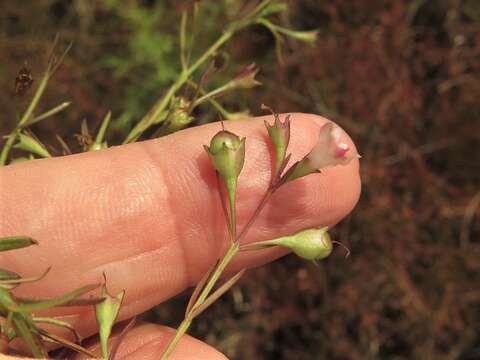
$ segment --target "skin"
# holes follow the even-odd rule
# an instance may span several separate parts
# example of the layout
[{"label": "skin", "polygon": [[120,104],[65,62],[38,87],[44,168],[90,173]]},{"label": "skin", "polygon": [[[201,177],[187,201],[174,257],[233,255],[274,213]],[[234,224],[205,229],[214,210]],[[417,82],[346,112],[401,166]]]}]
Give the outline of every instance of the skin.
[{"label": "skin", "polygon": [[[15,271],[25,276],[32,276],[52,265],[52,270],[43,281],[19,287],[17,295],[33,297],[53,297],[89,283],[101,283],[105,271],[109,290],[113,295],[126,288],[126,294],[119,319],[128,319],[194,285],[213,262],[221,256],[227,245],[226,229],[216,187],[214,172],[203,147],[220,128],[218,123],[178,132],[167,137],[99,151],[44,160],[38,160],[0,168],[0,236],[28,235],[40,241],[40,246],[0,254],[0,267]],[[247,236],[245,242],[264,240],[289,234],[308,227],[336,224],[354,208],[360,193],[359,164],[356,158],[348,165],[328,168],[320,173],[297,180],[282,187],[272,198]],[[238,200],[238,229],[242,229],[257,205],[270,180],[271,156],[263,120],[273,122],[270,116],[225,123],[226,128],[240,136],[247,136],[245,166],[239,179]],[[128,334],[118,355],[142,359],[157,358],[173,333],[172,329],[156,325],[140,324]],[[291,117],[291,143],[292,163],[305,155],[317,143],[319,126],[328,120],[314,115],[293,113]],[[171,359],[225,359],[222,354],[202,342],[187,336],[181,341]],[[93,313],[88,308],[64,308],[47,314],[62,316],[73,324],[84,337],[94,334],[96,327]],[[260,251],[239,253],[228,271],[258,266],[284,255],[284,250],[269,249]],[[352,140],[344,133],[344,141],[353,146]]]}]

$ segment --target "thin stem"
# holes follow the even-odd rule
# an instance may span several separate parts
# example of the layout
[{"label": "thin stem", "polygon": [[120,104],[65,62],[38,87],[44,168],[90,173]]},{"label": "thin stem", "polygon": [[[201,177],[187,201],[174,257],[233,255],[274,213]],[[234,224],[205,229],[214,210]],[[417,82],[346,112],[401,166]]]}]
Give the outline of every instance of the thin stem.
[{"label": "thin stem", "polygon": [[[214,99],[210,97],[206,99],[225,119],[229,119],[230,115],[230,114],[219,102]],[[189,79],[187,84],[196,89],[200,86],[190,79]],[[202,97],[207,93],[204,89],[200,88],[199,91],[200,95],[202,95]]]},{"label": "thin stem", "polygon": [[6,142],[1,151],[0,156],[0,166],[5,165],[10,151],[20,132],[30,119],[42,96],[46,88],[49,79],[51,75],[50,71],[51,70],[47,69],[43,76],[37,89],[29,105],[13,131],[9,134]]},{"label": "thin stem", "polygon": [[167,347],[161,356],[160,360],[167,360],[170,355],[171,354],[182,337],[187,331],[191,324],[192,320],[193,319],[186,317],[188,318],[185,318],[177,329],[175,335],[169,343]]},{"label": "thin stem", "polygon": [[195,71],[227,41],[231,38],[235,30],[228,31],[225,31],[219,39],[192,65],[184,71],[182,71],[177,79],[167,91],[163,98],[158,102],[154,106],[140,121],[132,130],[125,139],[124,144],[133,142],[138,139],[141,135],[152,123],[155,118],[164,111],[173,96],[187,81],[191,74]]},{"label": "thin stem", "polygon": [[111,111],[109,111],[104,118],[102,122],[99,130],[96,137],[95,142],[97,144],[101,144],[103,141],[105,136],[106,130],[107,129],[111,119]]},{"label": "thin stem", "polygon": [[238,243],[244,238],[248,231],[257,219],[260,213],[263,209],[270,198],[277,189],[278,188],[274,186],[270,186],[268,190],[265,193],[262,199],[253,214],[248,222],[244,227],[237,238],[236,237],[236,242]]},{"label": "thin stem", "polygon": [[216,268],[214,272],[209,279],[195,303],[178,328],[176,333],[169,343],[161,356],[161,360],[166,360],[173,351],[183,335],[187,332],[193,320],[192,312],[199,306],[204,303],[213,288],[227,266],[239,250],[239,243],[231,243],[225,255]]},{"label": "thin stem", "polygon": [[245,226],[235,242],[231,243],[231,244],[225,255],[217,267],[207,283],[190,311],[180,325],[175,335],[170,342],[162,355],[161,360],[166,360],[173,351],[181,338],[187,331],[190,326],[193,319],[191,315],[194,309],[200,305],[205,301],[226,267],[240,249],[240,242],[246,234],[253,224],[273,193],[279,188],[271,185],[264,195],[261,201],[249,221]]},{"label": "thin stem", "polygon": [[197,99],[195,101],[191,107],[195,107],[204,102],[208,100],[213,99],[215,98],[234,87],[234,83],[232,81],[210,92],[206,93]]},{"label": "thin stem", "polygon": [[230,221],[232,236],[232,242],[236,237],[236,199],[237,179],[235,178],[232,179],[224,181],[227,189],[229,202],[229,209]]},{"label": "thin stem", "polygon": [[182,68],[183,71],[187,68],[186,53],[186,30],[188,13],[185,9],[182,13],[181,19],[180,30],[180,57]]},{"label": "thin stem", "polygon": [[176,333],[170,342],[162,355],[161,360],[166,360],[173,351],[183,335],[187,332],[193,320],[192,314],[195,309],[205,301],[226,267],[237,253],[240,249],[240,242],[256,220],[273,193],[278,189],[278,186],[270,186],[264,195],[258,206],[250,219],[234,242],[232,242],[224,257],[218,265],[200,294],[195,303],[178,328]]},{"label": "thin stem", "polygon": [[216,176],[217,186],[219,197],[220,203],[221,201],[222,208],[229,233],[232,243],[234,239],[231,225],[225,201],[225,199],[222,188],[222,184],[219,173],[217,172],[216,171]]}]

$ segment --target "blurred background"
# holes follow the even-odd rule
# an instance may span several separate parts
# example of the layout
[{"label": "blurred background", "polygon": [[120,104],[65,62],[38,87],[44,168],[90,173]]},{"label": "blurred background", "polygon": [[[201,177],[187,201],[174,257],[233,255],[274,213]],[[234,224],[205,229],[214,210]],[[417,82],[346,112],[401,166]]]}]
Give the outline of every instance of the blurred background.
[{"label": "blurred background", "polygon": [[[253,26],[239,33],[220,51],[227,64],[211,81],[219,84],[253,61],[260,69],[257,79],[264,85],[226,95],[218,100],[230,113],[250,109],[251,114],[260,115],[260,103],[266,103],[279,112],[296,111],[317,113],[334,120],[350,133],[362,155],[363,196],[354,212],[333,230],[333,237],[347,245],[353,253],[347,260],[339,249],[317,267],[290,256],[264,267],[248,272],[237,286],[194,323],[191,333],[213,345],[233,359],[480,359],[480,0],[335,0],[291,0],[288,12],[276,16],[279,24],[301,30],[319,29],[318,40],[312,45],[286,40],[280,63],[272,34],[262,26]],[[112,110],[112,124],[107,136],[109,144],[118,144],[135,122],[145,114],[179,73],[178,27],[182,10],[192,2],[141,0],[26,0],[19,2],[0,0],[0,135],[7,135],[16,124],[16,113],[27,105],[33,90],[24,97],[13,97],[15,78],[24,65],[31,71],[36,86],[46,65],[52,40],[58,32],[65,43],[74,40],[72,49],[51,82],[39,109],[46,110],[67,100],[73,103],[66,111],[32,127],[32,131],[54,154],[62,151],[54,135],[60,135],[74,152],[82,150],[74,135],[80,133],[80,124],[85,118],[90,129],[96,130],[108,110]],[[198,34],[194,42],[193,57],[217,38],[242,1],[199,1]],[[189,291],[143,315],[148,319],[174,326],[182,319]],[[218,112],[208,105],[195,108],[193,125],[218,119]]]}]

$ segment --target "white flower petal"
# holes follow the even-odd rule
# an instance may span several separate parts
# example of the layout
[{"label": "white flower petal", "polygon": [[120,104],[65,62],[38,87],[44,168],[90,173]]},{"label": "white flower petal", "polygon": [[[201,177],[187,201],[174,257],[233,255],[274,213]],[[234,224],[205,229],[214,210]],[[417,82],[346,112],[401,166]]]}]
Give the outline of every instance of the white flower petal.
[{"label": "white flower petal", "polygon": [[343,129],[330,122],[323,125],[320,129],[318,142],[307,157],[310,161],[311,166],[317,169],[321,169],[329,166],[342,165],[348,164],[353,158],[359,156],[351,150],[348,144],[339,141],[342,137]]}]

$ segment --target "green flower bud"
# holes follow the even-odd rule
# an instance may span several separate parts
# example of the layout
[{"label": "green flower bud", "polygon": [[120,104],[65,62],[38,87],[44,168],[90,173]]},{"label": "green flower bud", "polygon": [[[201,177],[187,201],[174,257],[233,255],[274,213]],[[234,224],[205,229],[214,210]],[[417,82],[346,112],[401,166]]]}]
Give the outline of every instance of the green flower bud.
[{"label": "green flower bud", "polygon": [[172,100],[171,110],[170,108],[168,117],[156,135],[162,136],[170,134],[183,129],[187,127],[194,119],[194,117],[190,115],[190,110],[191,103],[186,99],[182,97],[177,97]]},{"label": "green flower bud", "polygon": [[236,209],[235,204],[237,181],[244,164],[245,156],[245,138],[241,138],[234,134],[228,131],[222,130],[217,133],[211,140],[210,147],[204,146],[214,166],[218,173],[222,178],[227,189],[229,202],[230,212],[229,226],[232,239],[236,237]]},{"label": "green flower bud", "polygon": [[234,79],[227,85],[232,88],[252,88],[257,86],[262,84],[254,78],[258,74],[258,69],[254,63],[253,63],[243,68],[243,69],[235,75]]},{"label": "green flower bud", "polygon": [[237,179],[244,165],[245,153],[245,138],[241,138],[234,134],[228,131],[222,130],[217,133],[212,139],[210,143],[210,147],[204,146],[215,168],[222,177],[227,181],[233,179]]},{"label": "green flower bud", "polygon": [[244,249],[256,249],[274,246],[281,246],[290,249],[298,256],[304,259],[314,261],[323,259],[327,257],[331,254],[333,247],[333,243],[328,233],[328,227],[319,228],[304,230],[293,235],[246,245]]},{"label": "green flower bud", "polygon": [[274,122],[272,126],[265,120],[265,125],[267,129],[270,139],[275,149],[275,172],[273,177],[274,179],[281,175],[281,173],[285,165],[285,161],[286,153],[290,138],[290,116],[286,117],[283,123],[280,120],[280,116],[270,108],[262,104],[261,108],[265,110],[269,110],[274,116]]},{"label": "green flower bud", "polygon": [[332,252],[333,246],[330,236],[328,232],[328,227],[324,227],[319,229],[311,229],[303,231],[292,236],[286,241],[288,247],[297,255],[302,258],[309,260],[320,260],[329,256]]},{"label": "green flower bud", "polygon": [[314,173],[320,172],[321,169],[328,167],[340,165],[344,166],[348,164],[354,159],[360,157],[355,149],[351,149],[349,145],[341,140],[343,132],[338,126],[329,122],[320,127],[319,139],[315,147],[303,159],[292,166],[284,176],[285,182],[290,181]]},{"label": "green flower bud", "polygon": [[102,355],[105,359],[108,359],[108,341],[112,328],[117,317],[125,294],[125,290],[124,290],[115,296],[113,296],[107,292],[106,284],[104,284],[102,288],[101,295],[105,300],[95,306],[95,310],[96,320],[99,327],[99,332]]}]

